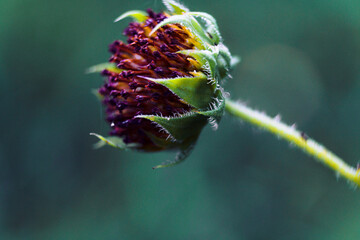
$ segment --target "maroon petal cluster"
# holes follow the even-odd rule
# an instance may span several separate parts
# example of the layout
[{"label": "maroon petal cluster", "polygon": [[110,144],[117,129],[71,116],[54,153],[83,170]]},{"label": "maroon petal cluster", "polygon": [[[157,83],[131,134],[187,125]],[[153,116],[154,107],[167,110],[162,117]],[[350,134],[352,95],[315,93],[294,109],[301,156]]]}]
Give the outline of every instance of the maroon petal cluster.
[{"label": "maroon petal cluster", "polygon": [[142,118],[135,118],[139,115],[151,115],[172,116],[190,111],[193,108],[184,102],[167,88],[148,79],[149,78],[171,78],[191,76],[191,72],[198,70],[192,58],[176,52],[187,49],[194,49],[195,40],[191,37],[191,33],[184,27],[178,24],[167,25],[161,28],[151,36],[149,36],[150,32],[156,25],[168,16],[164,13],[155,14],[152,10],[148,10],[148,19],[143,23],[133,22],[125,29],[124,34],[128,37],[127,44],[117,40],[110,45],[109,49],[112,54],[110,62],[115,63],[118,69],[114,70],[104,70],[103,75],[107,76],[105,83],[98,91],[103,97],[103,102],[106,107],[107,120],[112,128],[110,135],[121,137],[125,143],[136,143],[139,150],[150,151],[164,150],[164,146],[155,144],[154,138],[166,140],[169,137],[167,132],[159,131],[159,127],[149,120]]}]

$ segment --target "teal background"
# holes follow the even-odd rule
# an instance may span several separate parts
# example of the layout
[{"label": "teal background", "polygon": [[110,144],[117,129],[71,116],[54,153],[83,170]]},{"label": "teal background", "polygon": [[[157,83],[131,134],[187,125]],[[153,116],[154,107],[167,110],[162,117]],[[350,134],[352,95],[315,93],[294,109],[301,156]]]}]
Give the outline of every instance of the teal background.
[{"label": "teal background", "polygon": [[[215,133],[209,126],[204,130],[192,155],[182,164],[172,168],[153,171],[151,167],[173,157],[174,153],[168,152],[153,154],[120,151],[107,147],[94,151],[92,146],[97,140],[88,133],[95,132],[106,135],[108,127],[104,121],[103,108],[90,91],[103,83],[101,75],[84,75],[86,67],[108,60],[107,45],[116,39],[125,39],[121,34],[128,20],[113,25],[113,20],[123,12],[131,9],[162,8],[161,1],[81,0],[0,0],[0,177],[0,239],[155,239],[159,240],[196,239],[264,239],[271,240],[306,239],[349,240],[360,239],[360,194],[331,171],[288,144],[264,132],[226,116]],[[234,99],[239,99],[273,116],[280,112],[284,121],[297,126],[355,166],[360,159],[360,2],[356,0],[307,0],[301,1],[279,0],[224,0],[188,1],[184,2],[191,10],[208,12],[217,19],[226,44],[234,55],[240,55],[242,60],[225,86]]]}]

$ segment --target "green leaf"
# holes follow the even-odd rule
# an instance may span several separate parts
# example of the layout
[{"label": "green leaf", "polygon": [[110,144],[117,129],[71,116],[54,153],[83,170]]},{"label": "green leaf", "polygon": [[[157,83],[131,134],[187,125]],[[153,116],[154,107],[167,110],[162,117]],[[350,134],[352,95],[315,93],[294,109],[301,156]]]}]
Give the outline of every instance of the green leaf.
[{"label": "green leaf", "polygon": [[114,22],[117,22],[123,20],[124,18],[131,17],[135,20],[134,21],[140,22],[140,23],[145,21],[147,18],[147,13],[143,11],[137,10],[133,10],[124,13],[114,20]]},{"label": "green leaf", "polygon": [[119,73],[120,73],[124,70],[117,68],[117,67],[115,63],[114,63],[106,62],[108,63],[103,63],[95,65],[87,69],[86,72],[88,74],[93,73],[97,73],[101,72],[106,69],[112,72]]},{"label": "green leaf", "polygon": [[188,104],[194,107],[199,109],[206,108],[212,100],[215,92],[216,85],[208,81],[207,77],[204,73],[200,72],[196,72],[194,77],[183,77],[167,79],[157,79],[145,77],[148,80],[150,80],[160,84],[166,87],[183,100]]},{"label": "green leaf", "polygon": [[184,13],[189,11],[190,10],[183,5],[176,1],[172,0],[163,0],[163,2],[164,4],[171,13],[180,14]]}]

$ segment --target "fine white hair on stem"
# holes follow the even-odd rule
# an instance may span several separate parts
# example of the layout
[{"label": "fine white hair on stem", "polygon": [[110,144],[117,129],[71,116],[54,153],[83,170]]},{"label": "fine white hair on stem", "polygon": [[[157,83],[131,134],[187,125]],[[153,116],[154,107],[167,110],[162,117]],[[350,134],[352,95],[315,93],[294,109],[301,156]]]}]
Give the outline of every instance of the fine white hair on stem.
[{"label": "fine white hair on stem", "polygon": [[279,117],[271,118],[264,113],[250,108],[241,102],[235,102],[226,98],[225,108],[228,113],[242,120],[271,133],[287,141],[292,145],[302,150],[317,160],[335,171],[337,176],[341,176],[354,184],[360,186],[360,170],[350,166],[340,158],[320,144],[310,138],[303,132],[297,130],[295,124],[291,126],[284,124]]}]

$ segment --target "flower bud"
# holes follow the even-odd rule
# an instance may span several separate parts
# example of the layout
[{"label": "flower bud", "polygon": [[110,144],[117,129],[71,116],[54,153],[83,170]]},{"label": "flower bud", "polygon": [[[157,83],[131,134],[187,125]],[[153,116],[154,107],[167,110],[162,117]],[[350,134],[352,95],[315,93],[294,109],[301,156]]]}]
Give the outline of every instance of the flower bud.
[{"label": "flower bud", "polygon": [[199,12],[192,12],[179,3],[172,0],[163,0],[169,12],[155,13],[150,9],[146,12],[140,11],[130,11],[122,15],[114,21],[119,21],[130,16],[133,20],[123,33],[127,36],[127,43],[115,41],[108,47],[112,55],[108,63],[95,66],[89,70],[93,72],[100,71],[107,77],[104,84],[98,91],[103,103],[106,107],[107,120],[110,124],[112,137],[105,138],[99,135],[93,134],[105,143],[122,149],[131,148],[143,151],[159,151],[167,149],[180,149],[175,162],[158,167],[173,165],[182,160],[187,156],[194,145],[203,127],[209,122],[215,126],[220,120],[224,111],[224,103],[223,90],[220,85],[229,75],[230,69],[237,61],[222,42],[222,38],[215,19],[210,14]]}]

